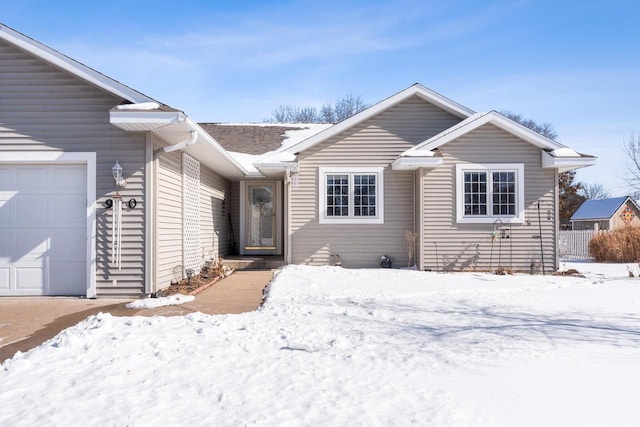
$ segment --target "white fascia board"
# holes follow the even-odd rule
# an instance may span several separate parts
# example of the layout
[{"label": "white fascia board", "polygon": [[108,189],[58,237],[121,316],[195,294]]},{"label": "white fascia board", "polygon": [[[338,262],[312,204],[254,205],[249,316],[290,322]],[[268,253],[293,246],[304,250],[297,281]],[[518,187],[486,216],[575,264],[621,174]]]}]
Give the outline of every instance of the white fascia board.
[{"label": "white fascia board", "polygon": [[299,165],[297,161],[288,162],[282,161],[284,162],[267,162],[269,163],[258,162],[254,163],[254,167],[261,170],[284,170],[287,168],[296,167]]},{"label": "white fascia board", "polygon": [[10,44],[40,59],[114,95],[134,103],[150,102],[155,100],[99,72],[55,50],[4,25],[0,24],[0,38]]},{"label": "white fascia board", "polygon": [[415,95],[433,103],[459,117],[466,118],[475,113],[473,111],[419,84],[414,84],[408,88],[389,97],[353,116],[307,139],[289,147],[286,151],[292,153],[299,153],[348,129],[380,113],[405,100]]},{"label": "white fascia board", "polygon": [[443,157],[401,157],[392,162],[392,170],[415,170],[419,168],[435,168],[443,163]]},{"label": "white fascia board", "polygon": [[595,165],[597,157],[554,157],[544,150],[541,151],[542,161],[542,169],[558,169],[558,172],[564,172],[579,168]]},{"label": "white fascia board", "polygon": [[472,110],[420,84],[416,83],[406,90],[414,88],[413,92],[410,96],[415,94],[426,100],[461,118],[466,118],[476,113]]}]

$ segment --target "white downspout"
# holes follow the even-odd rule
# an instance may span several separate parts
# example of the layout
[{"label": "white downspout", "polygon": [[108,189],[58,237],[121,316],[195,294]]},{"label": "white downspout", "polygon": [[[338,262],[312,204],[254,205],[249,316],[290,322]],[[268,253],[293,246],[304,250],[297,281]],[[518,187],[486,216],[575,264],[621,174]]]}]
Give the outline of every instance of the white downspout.
[{"label": "white downspout", "polygon": [[191,135],[189,139],[172,145],[166,146],[161,149],[161,151],[167,153],[172,152],[177,150],[181,150],[185,148],[190,145],[194,144],[197,140],[197,132],[193,130],[190,131]]}]

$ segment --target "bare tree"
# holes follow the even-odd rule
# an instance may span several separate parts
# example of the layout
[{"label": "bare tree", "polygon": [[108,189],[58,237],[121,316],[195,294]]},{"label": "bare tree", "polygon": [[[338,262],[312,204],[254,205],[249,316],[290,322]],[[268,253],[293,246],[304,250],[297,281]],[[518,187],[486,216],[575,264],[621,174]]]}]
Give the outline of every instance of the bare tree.
[{"label": "bare tree", "polygon": [[626,155],[626,165],[628,173],[626,178],[626,182],[636,194],[640,192],[640,137],[636,137],[632,132],[628,141],[624,142],[623,147],[624,152]]},{"label": "bare tree", "polygon": [[514,113],[510,111],[506,110],[507,111],[500,111],[501,114],[538,133],[548,138],[555,140],[558,138],[558,135],[554,128],[552,124],[547,122],[540,124],[531,119],[526,118],[519,114]]},{"label": "bare tree", "polygon": [[350,94],[345,97],[336,101],[333,107],[334,117],[334,123],[340,122],[362,111],[368,107],[362,100],[360,96],[355,96],[352,94]]},{"label": "bare tree", "polygon": [[272,112],[272,120],[267,120],[271,122],[286,123],[312,123],[316,122],[317,112],[314,107],[299,107],[288,105],[281,105]]},{"label": "bare tree", "polygon": [[610,197],[610,192],[605,189],[601,184],[580,183],[581,187],[577,194],[579,194],[587,199],[605,199]]},{"label": "bare tree", "polygon": [[337,99],[334,104],[325,104],[318,110],[314,107],[300,107],[289,105],[282,105],[273,110],[271,118],[265,120],[265,122],[294,123],[338,123],[362,111],[369,106],[362,101],[361,95],[355,96],[350,94],[341,99]]}]

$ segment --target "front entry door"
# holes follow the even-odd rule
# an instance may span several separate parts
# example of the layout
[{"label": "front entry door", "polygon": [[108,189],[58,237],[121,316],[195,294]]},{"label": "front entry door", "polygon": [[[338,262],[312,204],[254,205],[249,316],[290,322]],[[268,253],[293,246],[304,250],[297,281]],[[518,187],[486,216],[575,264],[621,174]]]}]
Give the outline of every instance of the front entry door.
[{"label": "front entry door", "polygon": [[244,231],[245,231],[244,248],[244,254],[280,254],[281,241],[280,237],[281,231],[281,218],[279,205],[280,201],[280,189],[276,182],[257,182],[253,183],[246,183],[245,188]]}]

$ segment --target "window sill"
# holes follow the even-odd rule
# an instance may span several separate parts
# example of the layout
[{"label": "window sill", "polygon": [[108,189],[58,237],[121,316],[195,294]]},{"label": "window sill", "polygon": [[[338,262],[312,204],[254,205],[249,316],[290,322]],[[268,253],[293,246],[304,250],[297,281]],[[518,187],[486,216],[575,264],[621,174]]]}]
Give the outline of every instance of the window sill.
[{"label": "window sill", "polygon": [[384,224],[383,218],[362,219],[350,218],[339,218],[335,219],[323,218],[321,217],[319,221],[320,224]]},{"label": "window sill", "polygon": [[498,223],[502,222],[504,224],[521,224],[525,222],[523,217],[516,216],[514,217],[476,217],[478,218],[468,217],[458,218],[456,222],[462,224],[492,224],[498,222]]}]

